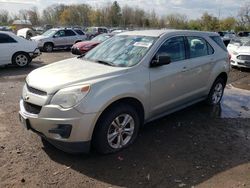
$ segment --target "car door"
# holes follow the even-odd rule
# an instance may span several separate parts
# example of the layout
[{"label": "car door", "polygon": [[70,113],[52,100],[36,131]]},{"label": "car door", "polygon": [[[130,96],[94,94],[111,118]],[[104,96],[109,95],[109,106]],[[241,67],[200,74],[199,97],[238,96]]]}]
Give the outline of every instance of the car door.
[{"label": "car door", "polygon": [[65,34],[65,30],[60,30],[58,31],[57,31],[53,37],[53,42],[55,47],[65,47],[67,44],[68,43],[67,38]]},{"label": "car door", "polygon": [[166,55],[170,57],[171,63],[167,65],[156,67],[151,67],[150,70],[151,94],[151,108],[152,116],[157,115],[165,111],[170,110],[184,104],[186,99],[186,95],[189,91],[189,81],[183,75],[183,70],[184,72],[188,62],[186,53],[185,40],[184,36],[177,36],[166,40],[160,47],[156,53],[153,59],[160,55]]},{"label": "car door", "polygon": [[71,30],[65,30],[65,34],[67,38],[67,46],[71,46],[70,47],[78,40],[78,38],[75,32]]},{"label": "car door", "polygon": [[16,48],[18,44],[18,42],[13,38],[7,34],[5,33],[0,33],[0,65],[2,65],[11,63],[11,61],[12,57],[15,52]]},{"label": "car door", "polygon": [[205,95],[207,91],[208,81],[211,74],[212,68],[215,62],[214,55],[213,57],[214,50],[210,44],[203,38],[198,36],[187,36],[187,43],[189,54],[189,60],[186,69],[183,73],[183,75],[190,83],[188,84],[190,91],[188,94],[189,100],[193,100],[197,98],[201,97]]}]

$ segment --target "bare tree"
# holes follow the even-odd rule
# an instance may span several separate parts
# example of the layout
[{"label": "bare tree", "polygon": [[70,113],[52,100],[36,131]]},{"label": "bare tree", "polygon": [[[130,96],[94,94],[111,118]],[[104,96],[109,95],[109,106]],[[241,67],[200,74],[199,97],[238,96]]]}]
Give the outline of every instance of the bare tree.
[{"label": "bare tree", "polygon": [[10,13],[6,10],[0,10],[0,25],[7,25],[10,19],[9,14]]}]

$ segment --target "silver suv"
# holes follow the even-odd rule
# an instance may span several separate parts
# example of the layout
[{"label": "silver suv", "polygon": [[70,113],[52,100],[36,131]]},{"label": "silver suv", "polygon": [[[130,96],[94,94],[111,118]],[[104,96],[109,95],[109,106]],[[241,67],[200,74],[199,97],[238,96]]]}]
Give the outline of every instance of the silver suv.
[{"label": "silver suv", "polygon": [[204,32],[169,30],[148,30],[146,31],[135,31],[121,33],[107,40],[89,52],[83,57],[74,58],[61,61],[35,70],[27,76],[20,102],[20,119],[24,126],[38,134],[43,138],[62,150],[69,152],[88,152],[91,145],[98,151],[102,153],[110,153],[118,151],[132,144],[136,137],[140,126],[146,123],[168,114],[204,100],[211,106],[220,103],[227,80],[230,67],[228,53],[218,34],[214,33]]},{"label": "silver suv", "polygon": [[38,47],[43,50],[47,52],[51,52],[56,48],[69,48],[74,44],[81,41],[86,40],[87,37],[83,31],[79,29],[61,28],[55,28],[47,31],[41,35],[37,36],[31,38],[31,40],[35,41],[38,43]]}]

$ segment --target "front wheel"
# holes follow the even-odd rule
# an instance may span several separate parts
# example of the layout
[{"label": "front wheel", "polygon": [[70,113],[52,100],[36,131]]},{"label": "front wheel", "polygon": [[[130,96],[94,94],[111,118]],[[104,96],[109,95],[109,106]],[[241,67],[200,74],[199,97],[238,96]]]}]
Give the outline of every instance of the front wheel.
[{"label": "front wheel", "polygon": [[139,129],[140,121],[138,114],[132,106],[124,104],[120,104],[110,109],[102,115],[97,124],[96,129],[94,133],[94,146],[97,150],[99,152],[104,154],[116,152],[122,149],[127,147],[132,144],[136,137]]},{"label": "front wheel", "polygon": [[53,50],[53,44],[51,43],[45,43],[43,48],[45,52],[52,52]]},{"label": "front wheel", "polygon": [[209,105],[215,105],[219,104],[222,98],[224,92],[225,84],[226,84],[224,80],[221,78],[217,78],[212,87],[206,101]]}]

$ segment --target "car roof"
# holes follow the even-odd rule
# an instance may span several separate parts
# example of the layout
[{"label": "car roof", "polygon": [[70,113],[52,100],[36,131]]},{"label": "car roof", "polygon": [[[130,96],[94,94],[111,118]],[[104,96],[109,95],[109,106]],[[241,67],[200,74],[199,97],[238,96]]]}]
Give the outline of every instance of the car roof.
[{"label": "car roof", "polygon": [[202,35],[206,35],[219,36],[219,34],[214,32],[197,31],[189,30],[183,30],[167,29],[164,29],[160,30],[139,30],[123,32],[116,35],[131,35],[144,36],[159,37],[163,35],[172,33],[179,34],[187,34]]}]

